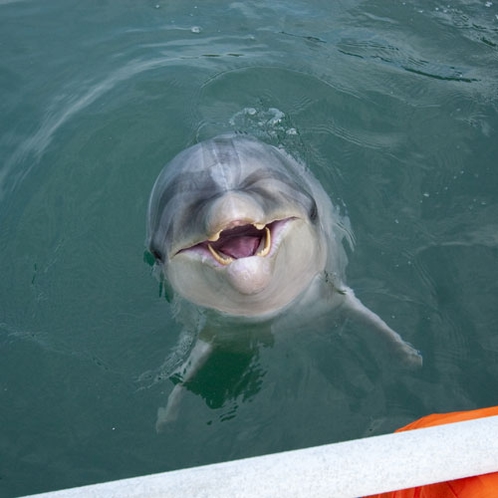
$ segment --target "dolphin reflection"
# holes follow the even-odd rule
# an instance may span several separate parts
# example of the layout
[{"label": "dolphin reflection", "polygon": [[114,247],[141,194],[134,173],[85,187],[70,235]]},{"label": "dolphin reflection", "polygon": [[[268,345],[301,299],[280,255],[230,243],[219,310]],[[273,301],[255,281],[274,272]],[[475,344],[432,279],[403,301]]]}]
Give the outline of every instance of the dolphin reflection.
[{"label": "dolphin reflection", "polygon": [[[295,320],[313,320],[317,314],[337,309],[376,332],[395,353],[410,366],[422,365],[422,357],[378,316],[362,304],[351,289],[344,284],[347,259],[344,247],[345,242],[352,246],[352,237],[347,218],[341,216],[320,184],[308,170],[284,151],[247,135],[221,135],[200,143],[181,152],[161,171],[153,187],[148,206],[146,243],[164,280],[178,296],[202,308],[216,311],[218,318],[270,324],[272,330],[291,326]],[[205,334],[201,331],[189,356],[179,370],[179,380],[169,397],[167,406],[159,413],[158,428],[176,417],[184,384],[193,378],[213,350],[213,332]]]}]

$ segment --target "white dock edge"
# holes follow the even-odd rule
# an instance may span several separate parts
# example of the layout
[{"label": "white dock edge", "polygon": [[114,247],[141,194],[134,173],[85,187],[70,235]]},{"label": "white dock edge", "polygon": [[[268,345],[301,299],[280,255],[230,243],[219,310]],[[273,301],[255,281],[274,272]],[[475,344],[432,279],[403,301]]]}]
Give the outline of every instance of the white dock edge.
[{"label": "white dock edge", "polygon": [[373,494],[498,471],[498,415],[468,421],[339,443],[204,466],[139,477],[47,493],[32,496],[47,498],[69,497],[74,498],[112,497],[121,498],[212,498],[286,498],[293,497],[334,498],[355,498]]}]

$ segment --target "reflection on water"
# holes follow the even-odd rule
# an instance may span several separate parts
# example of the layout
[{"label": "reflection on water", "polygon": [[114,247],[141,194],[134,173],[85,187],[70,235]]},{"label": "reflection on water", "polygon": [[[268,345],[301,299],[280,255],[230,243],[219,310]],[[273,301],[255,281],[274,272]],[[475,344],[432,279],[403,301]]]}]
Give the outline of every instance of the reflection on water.
[{"label": "reflection on water", "polygon": [[224,345],[217,344],[215,349],[205,365],[192,380],[185,384],[188,390],[204,399],[208,407],[214,410],[218,410],[220,420],[224,421],[236,416],[236,412],[239,404],[249,402],[261,389],[265,373],[264,369],[259,359],[260,348],[272,346],[273,339],[269,332],[262,334],[260,329],[255,331],[256,337],[243,337],[247,335],[242,331],[242,338]]},{"label": "reflection on water", "polygon": [[[2,407],[0,496],[8,497],[387,432],[427,413],[496,405],[498,350],[496,338],[496,202],[498,15],[496,3],[455,1],[449,3],[364,1],[262,4],[258,2],[223,4],[215,0],[194,4],[173,1],[80,3],[73,0],[28,1],[0,2],[2,115],[0,126],[0,275],[0,346],[1,350],[0,401]],[[363,330],[350,323],[310,324],[308,332],[240,343],[240,349],[222,348],[190,385],[174,427],[158,436],[154,431],[155,415],[174,385],[169,378],[153,379],[183,333],[142,259],[147,201],[154,180],[166,161],[196,141],[231,130],[249,132],[296,155],[311,168],[335,203],[348,212],[355,230],[356,248],[349,258],[348,282],[364,302],[424,353],[424,369],[418,373],[403,372],[389,364]]]}]

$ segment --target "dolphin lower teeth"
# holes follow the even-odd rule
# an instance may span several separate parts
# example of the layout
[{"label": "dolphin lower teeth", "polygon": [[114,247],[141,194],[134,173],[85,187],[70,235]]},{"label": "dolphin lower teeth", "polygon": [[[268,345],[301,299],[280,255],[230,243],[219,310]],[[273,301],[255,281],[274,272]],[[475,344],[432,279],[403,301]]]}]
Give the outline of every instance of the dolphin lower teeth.
[{"label": "dolphin lower teeth", "polygon": [[266,226],[265,227],[265,241],[264,246],[261,250],[257,252],[257,255],[263,257],[268,255],[270,251],[271,247],[271,233],[270,229]]},{"label": "dolphin lower teeth", "polygon": [[233,262],[233,258],[224,255],[220,253],[213,248],[211,244],[207,244],[207,246],[212,255],[216,261],[223,265],[227,265]]}]

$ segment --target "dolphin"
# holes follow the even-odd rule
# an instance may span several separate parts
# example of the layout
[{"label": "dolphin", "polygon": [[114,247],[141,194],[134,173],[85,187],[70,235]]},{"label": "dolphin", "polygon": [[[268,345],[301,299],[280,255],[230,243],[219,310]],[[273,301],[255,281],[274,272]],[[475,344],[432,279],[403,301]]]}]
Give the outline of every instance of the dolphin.
[{"label": "dolphin", "polygon": [[[218,320],[262,323],[281,328],[290,327],[303,316],[308,320],[333,310],[343,313],[375,331],[398,356],[410,366],[419,366],[423,363],[420,353],[406,342],[377,315],[366,307],[344,283],[347,260],[345,244],[353,245],[353,238],[348,219],[340,214],[319,182],[306,167],[283,150],[247,135],[225,134],[199,143],[181,152],[164,167],[153,186],[148,205],[146,245],[163,280],[179,297],[215,314]],[[214,342],[208,335],[200,333],[190,354],[179,370],[180,379],[169,396],[167,406],[160,409],[157,428],[176,418],[183,387],[197,372],[213,350]]]}]

